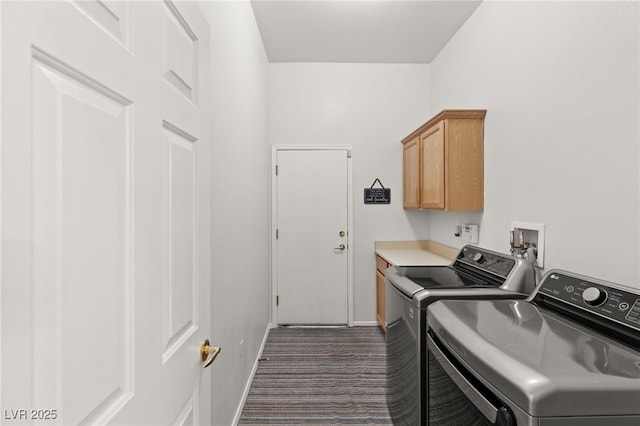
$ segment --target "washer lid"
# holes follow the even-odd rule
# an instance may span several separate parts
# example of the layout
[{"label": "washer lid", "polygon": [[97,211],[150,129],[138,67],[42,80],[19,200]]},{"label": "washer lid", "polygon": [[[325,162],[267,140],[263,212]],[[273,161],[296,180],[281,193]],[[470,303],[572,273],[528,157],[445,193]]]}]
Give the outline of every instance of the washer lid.
[{"label": "washer lid", "polygon": [[437,301],[428,307],[428,325],[453,354],[487,386],[534,417],[561,416],[620,415],[640,415],[640,352],[554,314],[550,314],[525,301],[506,300],[466,301]]}]

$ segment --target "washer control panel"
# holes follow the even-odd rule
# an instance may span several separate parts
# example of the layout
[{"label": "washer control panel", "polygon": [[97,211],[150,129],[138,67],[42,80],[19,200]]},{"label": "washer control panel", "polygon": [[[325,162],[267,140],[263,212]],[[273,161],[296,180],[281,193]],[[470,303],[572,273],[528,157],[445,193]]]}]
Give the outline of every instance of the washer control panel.
[{"label": "washer control panel", "polygon": [[516,264],[516,260],[511,256],[498,253],[472,246],[465,246],[459,253],[455,262],[460,262],[499,276],[506,279]]},{"label": "washer control panel", "polygon": [[619,287],[611,283],[562,271],[554,270],[548,272],[539,286],[533,298],[538,294],[542,294],[557,300],[564,304],[571,305],[594,315],[606,318],[636,329],[640,332],[640,290],[634,293],[634,289]]}]

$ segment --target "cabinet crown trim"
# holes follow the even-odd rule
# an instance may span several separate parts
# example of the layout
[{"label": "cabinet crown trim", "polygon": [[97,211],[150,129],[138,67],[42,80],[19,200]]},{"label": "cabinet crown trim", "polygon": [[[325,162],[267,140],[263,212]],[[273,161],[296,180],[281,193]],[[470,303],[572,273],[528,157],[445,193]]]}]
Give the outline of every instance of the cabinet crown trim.
[{"label": "cabinet crown trim", "polygon": [[487,110],[447,109],[442,111],[412,132],[401,141],[403,145],[410,142],[427,129],[442,120],[447,119],[483,119],[486,115]]}]

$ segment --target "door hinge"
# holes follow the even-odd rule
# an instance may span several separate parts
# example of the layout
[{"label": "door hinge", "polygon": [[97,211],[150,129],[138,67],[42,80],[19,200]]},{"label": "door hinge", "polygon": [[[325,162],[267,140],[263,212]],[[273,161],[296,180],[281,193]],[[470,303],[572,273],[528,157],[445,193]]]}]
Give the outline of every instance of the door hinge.
[{"label": "door hinge", "polygon": [[278,240],[279,236],[279,229],[276,229],[275,233],[276,235],[276,240]]},{"label": "door hinge", "polygon": [[348,149],[350,150],[347,150],[347,158],[352,158],[352,150]]},{"label": "door hinge", "polygon": [[277,294],[276,299],[276,306],[280,305],[279,304],[279,297]]},{"label": "door hinge", "polygon": [[278,176],[278,165],[276,165],[275,168],[275,175]]}]

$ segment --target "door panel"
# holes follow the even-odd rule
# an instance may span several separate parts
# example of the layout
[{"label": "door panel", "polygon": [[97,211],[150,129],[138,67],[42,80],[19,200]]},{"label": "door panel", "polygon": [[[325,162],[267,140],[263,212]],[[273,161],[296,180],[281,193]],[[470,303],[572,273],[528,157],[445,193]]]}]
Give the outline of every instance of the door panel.
[{"label": "door panel", "polygon": [[164,55],[164,78],[166,82],[190,101],[195,102],[198,94],[197,84],[198,80],[198,38],[183,15],[173,3],[167,3],[163,37]]},{"label": "door panel", "polygon": [[[277,226],[278,230],[277,257],[278,324],[348,324],[348,161],[346,149],[330,150],[278,150],[277,155],[278,172],[277,181]],[[341,243],[345,246],[344,250],[337,249]],[[342,230],[345,236],[339,236]]]},{"label": "door panel", "polygon": [[[49,352],[48,357],[34,357],[34,387],[34,405],[41,407],[59,407],[70,424],[98,422],[132,396],[132,276],[132,239],[131,178],[130,102],[106,87],[82,78],[78,72],[42,51],[34,50],[32,87],[33,111],[33,209],[34,273],[33,278],[34,340]],[[96,347],[90,344],[98,335],[100,339],[100,357],[95,356]],[[83,374],[72,374],[81,369]]]},{"label": "door panel", "polygon": [[167,390],[166,406],[171,424],[210,424],[210,369],[203,374],[199,362],[193,362],[194,355],[198,360],[200,342],[209,335],[210,308],[209,185],[208,163],[209,159],[209,125],[206,93],[209,79],[209,27],[196,4],[189,2],[163,2],[160,18],[160,94],[162,101],[159,106],[162,150],[162,205],[164,246],[163,295],[162,309],[163,337],[162,372],[172,389]]},{"label": "door panel", "polygon": [[419,185],[420,175],[420,157],[421,159],[420,142],[419,137],[416,138],[407,143],[403,147],[403,207],[407,209],[420,208],[420,189]]},{"label": "door panel", "polygon": [[196,218],[195,214],[196,202],[195,185],[196,181],[195,144],[196,139],[190,136],[186,136],[175,129],[164,128],[164,140],[166,159],[163,172],[165,176],[165,191],[164,198],[166,223],[165,228],[165,264],[168,269],[165,273],[164,288],[164,338],[165,352],[163,356],[164,361],[176,350],[196,331],[198,326],[197,315],[198,288],[196,279],[197,275],[195,259],[196,251]]},{"label": "door panel", "polygon": [[130,49],[131,33],[131,12],[130,3],[119,1],[81,0],[75,0],[71,2],[99,27],[108,34],[124,46]]},{"label": "door panel", "polygon": [[[1,227],[2,239],[1,381],[0,406],[17,414],[10,424],[30,424],[34,421],[17,410],[55,410],[56,414],[47,424],[210,424],[210,370],[202,370],[198,350],[200,342],[209,336],[209,244],[208,105],[201,92],[208,89],[209,28],[194,3],[84,1],[80,2],[0,2],[2,69]],[[189,88],[187,93],[167,76],[168,72]]]},{"label": "door panel", "polygon": [[422,160],[421,179],[421,189],[420,202],[422,208],[444,209],[445,205],[445,157],[444,134],[444,126],[441,121],[438,125],[421,136],[422,142],[422,149],[421,156]]},{"label": "door panel", "polygon": [[189,399],[184,407],[181,411],[176,419],[170,424],[178,426],[195,426],[199,424],[195,420],[197,416],[196,414],[198,410],[197,407],[198,396],[195,394]]}]

